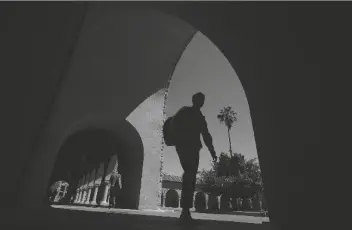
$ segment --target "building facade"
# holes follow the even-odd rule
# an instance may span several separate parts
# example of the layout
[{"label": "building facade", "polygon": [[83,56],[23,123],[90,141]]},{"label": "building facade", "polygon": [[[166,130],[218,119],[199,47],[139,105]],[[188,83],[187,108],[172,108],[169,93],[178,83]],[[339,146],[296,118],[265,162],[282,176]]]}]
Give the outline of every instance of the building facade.
[{"label": "building facade", "polygon": [[[244,211],[249,210],[260,210],[265,209],[260,198],[256,196],[244,199],[242,198],[235,199],[225,194],[218,194],[205,192],[202,188],[202,185],[199,179],[197,179],[196,188],[194,192],[193,205],[193,210],[200,212],[225,211],[242,210]],[[109,207],[109,196],[111,185],[109,179],[105,179],[105,183],[101,186],[101,182],[99,174],[97,174],[97,179],[95,183],[90,183],[84,178],[85,184],[80,183],[73,199],[73,204],[77,205]],[[157,206],[163,209],[176,209],[181,208],[180,204],[182,188],[182,177],[168,174],[166,173],[162,173],[162,189],[160,202]],[[121,199],[117,199],[116,208],[121,207]],[[117,165],[117,161],[113,158],[115,165],[113,171],[116,171]],[[101,188],[100,198],[96,196]],[[111,172],[106,175],[111,175],[112,171]]]}]

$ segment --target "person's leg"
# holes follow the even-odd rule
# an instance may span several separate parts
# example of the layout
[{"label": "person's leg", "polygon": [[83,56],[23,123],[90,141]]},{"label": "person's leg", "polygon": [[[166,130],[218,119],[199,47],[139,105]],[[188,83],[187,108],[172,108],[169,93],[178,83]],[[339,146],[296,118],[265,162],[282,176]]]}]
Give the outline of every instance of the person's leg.
[{"label": "person's leg", "polygon": [[193,194],[195,189],[196,181],[196,176],[198,168],[199,162],[199,150],[195,149],[196,150],[188,149],[183,149],[177,148],[177,151],[180,159],[181,165],[184,171],[183,175],[182,186],[181,201],[181,205],[182,209],[181,218],[190,219],[191,219],[190,211],[190,207],[191,209],[193,205]]},{"label": "person's leg", "polygon": [[183,178],[183,184],[181,196],[181,207],[184,208],[192,208],[193,204],[193,195],[195,188],[196,180],[197,168],[195,167],[190,167],[193,165],[189,165],[189,167],[184,171]]}]

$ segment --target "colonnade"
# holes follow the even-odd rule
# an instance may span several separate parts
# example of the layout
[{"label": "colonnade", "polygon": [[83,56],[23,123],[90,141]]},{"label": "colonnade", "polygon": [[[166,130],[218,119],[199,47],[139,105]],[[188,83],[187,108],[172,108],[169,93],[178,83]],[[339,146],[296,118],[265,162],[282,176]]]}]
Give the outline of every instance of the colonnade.
[{"label": "colonnade", "polygon": [[75,196],[73,203],[77,205],[105,206],[109,206],[109,193],[111,185],[110,182],[110,178],[112,173],[117,171],[118,163],[116,154],[111,157],[111,158],[107,168],[104,170],[104,163],[100,163],[99,169],[93,169],[92,172],[86,174],[82,176],[78,183]]},{"label": "colonnade", "polygon": [[[193,197],[193,208],[197,211],[203,211],[207,210],[212,211],[218,210],[223,211],[231,211],[236,210],[240,211],[253,210],[259,211],[265,209],[266,209],[263,199],[257,194],[252,197],[248,198],[236,198],[228,196],[227,197],[225,193],[220,195],[212,193],[209,194],[199,190],[195,190]],[[178,189],[174,189],[162,188],[161,205],[162,208],[168,208],[167,201],[169,199],[178,199],[173,203],[177,202],[178,206],[172,208],[181,208],[180,202],[181,200],[181,194],[182,190]],[[171,190],[177,192],[178,197],[170,197]]]},{"label": "colonnade", "polygon": [[[171,191],[176,191],[178,195],[176,199],[177,199],[178,206],[174,208],[181,208],[181,194],[182,190],[180,189],[174,189],[162,188],[162,194],[161,199],[162,197],[161,206],[162,208],[166,208],[167,206],[166,204],[168,199],[173,199],[169,197],[168,194]],[[195,191],[193,195],[193,208],[196,208],[196,202],[198,201],[197,197],[197,193],[199,197],[199,194],[204,196],[205,209],[208,209],[208,203],[209,195],[200,191]]]}]

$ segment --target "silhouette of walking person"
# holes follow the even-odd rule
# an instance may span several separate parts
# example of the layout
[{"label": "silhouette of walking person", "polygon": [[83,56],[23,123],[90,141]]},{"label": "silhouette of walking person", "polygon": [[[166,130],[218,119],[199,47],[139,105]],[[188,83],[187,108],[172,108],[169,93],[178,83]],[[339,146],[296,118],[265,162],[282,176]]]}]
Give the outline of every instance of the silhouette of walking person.
[{"label": "silhouette of walking person", "polygon": [[192,220],[190,210],[193,206],[193,195],[196,183],[196,179],[199,163],[199,153],[202,147],[202,144],[199,136],[202,135],[204,142],[208,149],[214,161],[217,161],[217,157],[213,145],[212,137],[208,130],[207,123],[204,116],[200,110],[204,104],[205,100],[205,95],[200,92],[192,95],[192,106],[187,106],[183,107],[177,112],[175,116],[168,118],[165,122],[163,130],[166,145],[175,146],[182,167],[184,172],[182,178],[182,184],[181,203],[182,211],[179,220],[188,222]]},{"label": "silhouette of walking person", "polygon": [[110,179],[111,185],[110,191],[109,204],[109,208],[116,208],[116,204],[121,188],[121,175],[115,172],[111,175]]}]

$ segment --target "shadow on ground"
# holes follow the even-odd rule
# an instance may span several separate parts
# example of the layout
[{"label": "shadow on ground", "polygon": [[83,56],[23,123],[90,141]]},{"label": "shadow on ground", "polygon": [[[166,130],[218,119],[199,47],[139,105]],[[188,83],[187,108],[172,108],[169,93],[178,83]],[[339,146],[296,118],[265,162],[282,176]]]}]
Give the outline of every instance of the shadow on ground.
[{"label": "shadow on ground", "polygon": [[180,225],[177,218],[172,217],[150,216],[115,213],[95,212],[88,212],[77,210],[58,209],[50,208],[44,208],[46,209],[28,210],[19,210],[6,213],[10,216],[2,223],[9,227],[45,227],[42,229],[78,229],[93,230],[97,229],[102,230],[105,228],[110,229],[119,228],[124,230],[131,229],[153,229],[157,230],[188,229],[218,229],[255,230],[262,230],[270,229],[270,225],[262,224],[239,223],[222,221],[206,220],[197,220],[197,224],[194,226],[186,226]]}]

